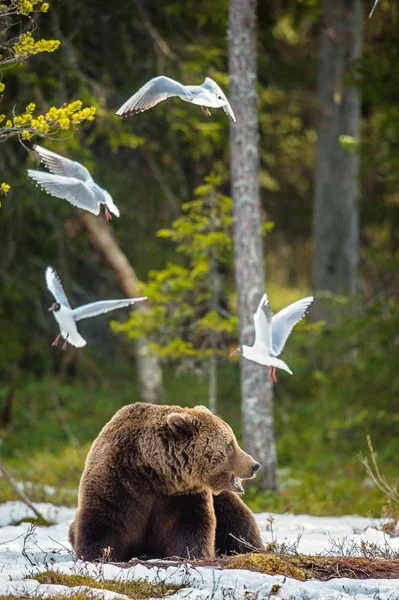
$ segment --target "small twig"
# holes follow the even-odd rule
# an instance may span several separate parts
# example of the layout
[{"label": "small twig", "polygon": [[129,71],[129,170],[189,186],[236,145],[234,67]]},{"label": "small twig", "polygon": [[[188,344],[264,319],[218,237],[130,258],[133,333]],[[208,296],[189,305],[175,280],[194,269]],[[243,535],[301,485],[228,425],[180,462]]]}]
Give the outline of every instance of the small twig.
[{"label": "small twig", "polygon": [[22,488],[21,490],[15,481],[5,468],[1,460],[0,461],[0,472],[9,484],[10,486],[19,497],[23,503],[29,507],[33,511],[37,518],[44,522],[47,522],[47,518],[46,520],[41,513],[37,510],[33,504],[26,495]]},{"label": "small twig", "polygon": [[36,524],[30,524],[26,533],[24,537],[23,543],[23,547],[21,553],[30,563],[33,567],[37,564],[33,561],[32,561],[28,554],[28,550],[29,548],[28,543],[30,543],[30,538],[33,537],[34,541],[34,547],[36,544],[36,538],[35,533],[37,526]]},{"label": "small twig", "polygon": [[374,450],[371,440],[369,434],[367,437],[367,441],[370,453],[372,463],[371,467],[369,463],[368,458],[361,455],[359,457],[360,462],[364,465],[367,473],[372,480],[379,489],[391,499],[394,503],[399,504],[399,494],[396,487],[388,483],[386,479],[380,472],[377,461],[377,454]]},{"label": "small twig", "polygon": [[369,15],[369,18],[371,18],[377,5],[379,1],[380,0],[375,0],[374,4],[371,11]]},{"label": "small twig", "polygon": [[171,49],[167,43],[164,39],[159,33],[157,29],[153,26],[149,18],[147,13],[144,9],[140,1],[141,0],[135,0],[136,5],[141,18],[145,27],[149,33],[151,37],[162,53],[170,59],[174,61],[179,62],[179,58]]}]

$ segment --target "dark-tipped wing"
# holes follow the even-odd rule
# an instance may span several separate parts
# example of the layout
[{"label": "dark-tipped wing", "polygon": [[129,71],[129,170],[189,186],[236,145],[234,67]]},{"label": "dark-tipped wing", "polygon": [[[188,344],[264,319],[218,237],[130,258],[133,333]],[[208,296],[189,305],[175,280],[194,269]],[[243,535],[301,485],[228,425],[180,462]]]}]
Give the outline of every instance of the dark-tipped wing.
[{"label": "dark-tipped wing", "polygon": [[28,176],[34,180],[36,184],[52,196],[66,200],[76,207],[86,210],[96,215],[100,213],[100,206],[93,192],[85,183],[78,179],[29,169],[27,172]]},{"label": "dark-tipped wing", "polygon": [[150,109],[160,102],[172,97],[178,96],[189,101],[192,95],[185,87],[185,86],[174,80],[164,76],[160,76],[152,79],[143,86],[120,107],[116,113],[119,116],[124,117]]},{"label": "dark-tipped wing", "polygon": [[271,333],[272,313],[269,304],[268,299],[266,294],[264,294],[254,315],[255,337],[254,345],[263,347],[267,352],[271,351],[272,342]]},{"label": "dark-tipped wing", "polygon": [[92,179],[88,169],[76,161],[71,160],[38,145],[34,145],[33,148],[39,154],[41,161],[53,174],[76,178],[82,181],[86,181],[88,179]]},{"label": "dark-tipped wing", "polygon": [[312,296],[301,299],[286,307],[272,317],[272,345],[273,353],[277,356],[281,353],[290,334],[293,328],[307,313],[314,300]]},{"label": "dark-tipped wing", "polygon": [[122,308],[147,299],[147,297],[141,297],[139,298],[135,298],[115,300],[108,300],[95,302],[83,305],[78,307],[73,310],[73,314],[75,321],[79,321],[86,318],[90,318],[113,310]]},{"label": "dark-tipped wing", "polygon": [[69,308],[71,308],[70,304],[67,298],[63,288],[62,284],[58,275],[52,267],[48,266],[45,272],[45,276],[47,287],[57,302]]}]

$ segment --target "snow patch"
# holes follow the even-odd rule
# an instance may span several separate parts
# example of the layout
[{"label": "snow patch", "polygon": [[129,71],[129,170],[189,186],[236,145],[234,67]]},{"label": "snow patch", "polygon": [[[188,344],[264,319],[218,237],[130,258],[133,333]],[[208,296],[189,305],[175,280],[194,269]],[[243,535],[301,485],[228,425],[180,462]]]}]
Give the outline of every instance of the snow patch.
[{"label": "snow patch", "polygon": [[[21,519],[35,516],[22,502],[8,502],[0,506],[0,594],[12,593],[18,595],[29,593],[35,597],[48,598],[56,594],[68,595],[87,589],[95,596],[108,600],[127,597],[113,592],[84,587],[72,588],[60,585],[44,585],[25,577],[44,570],[53,569],[66,574],[78,574],[89,575],[96,579],[145,580],[155,583],[163,582],[186,586],[167,598],[179,600],[245,600],[269,598],[273,586],[280,586],[272,598],[283,600],[399,600],[399,585],[397,580],[365,580],[335,579],[325,582],[313,580],[302,582],[281,576],[273,576],[242,570],[221,570],[217,568],[184,565],[164,567],[137,565],[126,570],[109,564],[97,565],[76,560],[68,543],[68,528],[74,517],[74,510],[45,503],[35,505],[45,518],[54,523],[51,527],[35,526],[29,523],[12,524]],[[299,552],[310,554],[333,553],[345,542],[353,548],[360,547],[361,541],[375,544],[383,550],[388,542],[391,549],[399,552],[399,538],[387,538],[379,529],[384,521],[350,515],[342,517],[316,517],[301,515],[261,513],[255,516],[266,543],[273,541],[290,546],[296,545]]]}]

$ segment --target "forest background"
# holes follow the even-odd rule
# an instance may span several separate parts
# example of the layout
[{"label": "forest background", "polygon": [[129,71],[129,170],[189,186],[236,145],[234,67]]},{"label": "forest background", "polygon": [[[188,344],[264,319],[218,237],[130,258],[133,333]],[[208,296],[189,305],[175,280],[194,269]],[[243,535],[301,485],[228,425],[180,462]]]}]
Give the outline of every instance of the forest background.
[{"label": "forest background", "polygon": [[[187,83],[201,83],[205,75],[214,78],[228,93],[227,0],[195,2],[122,1],[114,5],[96,0],[84,3],[72,0],[51,3],[49,12],[38,19],[38,36],[62,41],[55,54],[39,54],[24,65],[15,65],[2,73],[6,89],[0,107],[5,114],[34,102],[43,111],[78,98],[97,109],[96,120],[41,144],[88,165],[96,181],[111,193],[122,214],[112,221],[112,234],[140,279],[146,282],[154,269],[187,267],[187,257],[177,250],[172,234],[156,235],[181,216],[185,203],[218,194],[229,209],[229,122],[222,110],[214,110],[209,120],[196,108],[175,100],[120,123],[113,112],[146,80],[161,73]],[[399,244],[399,147],[398,6],[381,1],[371,20],[365,16],[370,3],[363,2],[363,51],[350,76],[361,95],[361,138],[342,140],[348,152],[360,156],[360,240],[358,280],[355,297],[323,295],[333,319],[302,324],[295,329],[282,356],[295,373],[292,377],[282,372],[275,388],[275,426],[279,471],[279,492],[250,489],[245,497],[254,510],[286,510],[316,514],[381,514],[383,497],[367,478],[357,455],[367,451],[366,435],[370,433],[383,471],[395,482],[398,467],[399,349],[398,266]],[[96,434],[120,406],[140,399],[132,334],[136,320],[120,314],[111,329],[106,317],[82,323],[81,330],[89,345],[83,350],[68,349],[65,354],[50,347],[57,327],[46,311],[51,301],[44,285],[44,269],[49,264],[58,270],[73,305],[104,298],[121,297],[121,289],[71,206],[36,189],[26,178],[26,168],[36,166],[24,147],[14,138],[1,145],[0,180],[12,185],[0,207],[0,383],[1,457],[16,479],[29,483],[30,498],[75,505],[77,486],[87,451]],[[320,6],[316,0],[273,0],[259,3],[257,52],[260,134],[260,181],[267,291],[274,311],[312,291],[313,205],[318,112],[317,77],[320,54]],[[230,321],[223,329],[217,360],[217,409],[241,436],[239,366],[226,355],[236,342],[236,297],[232,248],[227,245],[217,269],[221,301]],[[175,343],[163,358],[164,402],[190,406],[208,402],[209,374],[205,357],[191,356]],[[0,479],[0,499],[15,498],[5,481]],[[231,223],[228,217],[220,223],[225,235],[231,238]]]}]

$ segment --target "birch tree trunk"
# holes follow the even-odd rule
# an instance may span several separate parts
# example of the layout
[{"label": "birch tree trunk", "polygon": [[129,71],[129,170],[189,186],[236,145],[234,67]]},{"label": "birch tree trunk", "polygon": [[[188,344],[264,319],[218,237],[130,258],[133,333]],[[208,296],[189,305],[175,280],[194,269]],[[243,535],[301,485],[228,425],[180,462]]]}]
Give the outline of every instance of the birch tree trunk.
[{"label": "birch tree trunk", "polygon": [[[230,98],[238,122],[230,127],[232,193],[234,204],[234,231],[235,267],[240,325],[240,344],[252,344],[254,337],[253,315],[264,292],[264,272],[260,212],[259,173],[259,141],[256,85],[257,81],[256,60],[256,0],[229,0],[229,52]],[[276,489],[276,456],[273,413],[273,386],[267,379],[268,368],[241,358],[241,388],[244,448],[262,464],[262,470],[257,477],[257,481],[262,489]]]},{"label": "birch tree trunk", "polygon": [[[353,297],[357,289],[359,242],[359,214],[358,207],[359,185],[359,154],[342,147],[339,136],[349,136],[358,141],[360,124],[360,99],[358,90],[344,79],[351,74],[352,63],[360,56],[362,37],[362,0],[322,0],[322,14],[323,24],[320,43],[320,55],[318,81],[319,120],[317,130],[318,135],[315,184],[313,233],[314,243],[313,282],[316,290],[324,290]],[[327,307],[318,301],[313,310],[313,316],[331,321],[332,317]]]},{"label": "birch tree trunk", "polygon": [[[106,221],[86,212],[82,212],[80,219],[88,234],[91,243],[103,257],[110,268],[118,285],[127,297],[140,296],[137,289],[138,280],[135,273],[126,256],[120,248],[112,233],[112,229]],[[135,341],[136,347],[136,356],[140,398],[144,402],[156,404],[162,403],[163,397],[163,382],[161,365],[158,357],[148,351],[147,342],[144,338],[139,338]],[[135,310],[147,311],[147,307],[143,301],[134,306]]]}]

